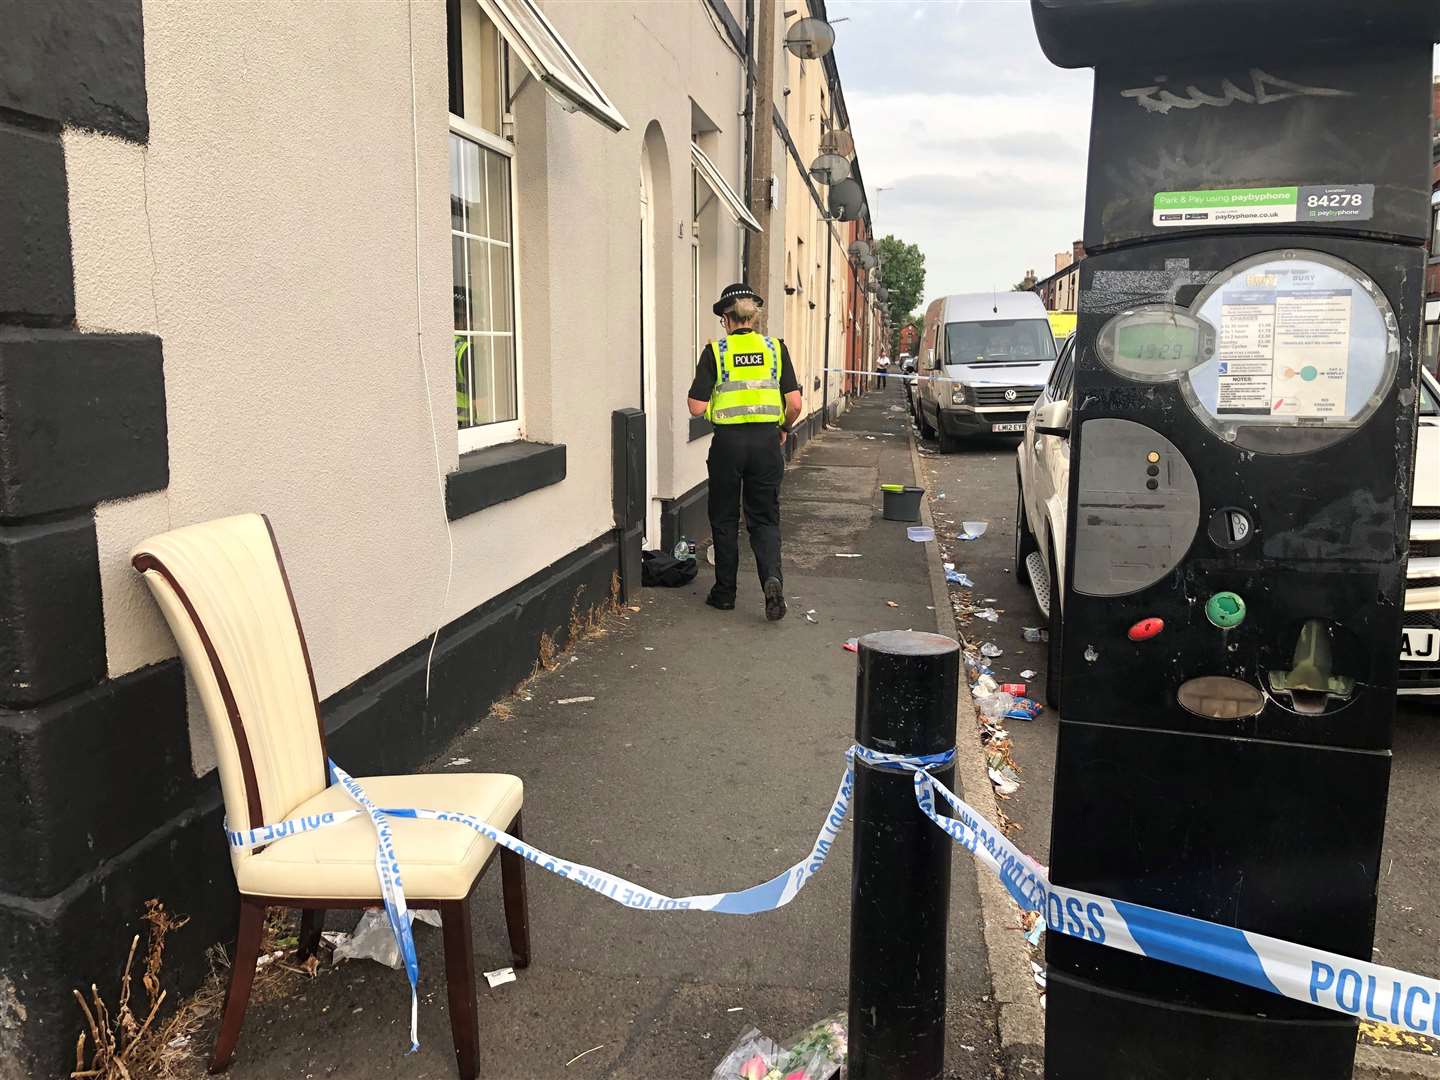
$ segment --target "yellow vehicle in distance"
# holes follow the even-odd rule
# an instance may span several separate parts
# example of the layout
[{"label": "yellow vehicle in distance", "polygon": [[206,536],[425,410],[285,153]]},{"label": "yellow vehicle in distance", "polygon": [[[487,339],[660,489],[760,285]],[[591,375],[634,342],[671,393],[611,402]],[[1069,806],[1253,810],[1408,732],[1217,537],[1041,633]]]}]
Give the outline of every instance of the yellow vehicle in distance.
[{"label": "yellow vehicle in distance", "polygon": [[1077,313],[1073,311],[1048,311],[1047,316],[1054,337],[1057,343],[1062,342],[1075,332],[1077,323]]}]

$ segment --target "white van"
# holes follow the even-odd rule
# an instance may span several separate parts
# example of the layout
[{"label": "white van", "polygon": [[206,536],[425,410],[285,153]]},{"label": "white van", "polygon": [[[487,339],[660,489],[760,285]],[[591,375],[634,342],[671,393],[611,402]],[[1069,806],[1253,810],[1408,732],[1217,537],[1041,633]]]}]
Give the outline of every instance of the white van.
[{"label": "white van", "polygon": [[1042,300],[1031,291],[954,295],[933,301],[927,309],[919,351],[915,417],[923,437],[938,438],[942,451],[952,449],[957,439],[969,435],[1023,431],[1028,410],[1047,383],[1056,358],[1055,342]]}]

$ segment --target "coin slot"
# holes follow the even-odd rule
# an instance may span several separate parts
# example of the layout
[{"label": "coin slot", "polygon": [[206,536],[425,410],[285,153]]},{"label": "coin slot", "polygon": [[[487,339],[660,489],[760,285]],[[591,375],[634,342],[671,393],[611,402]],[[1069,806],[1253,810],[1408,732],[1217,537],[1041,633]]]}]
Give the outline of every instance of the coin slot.
[{"label": "coin slot", "polygon": [[1265,707],[1265,696],[1259,688],[1234,678],[1222,676],[1205,676],[1186,681],[1178,690],[1177,697],[1179,704],[1192,714],[1211,719],[1232,720],[1243,719],[1259,715]]}]

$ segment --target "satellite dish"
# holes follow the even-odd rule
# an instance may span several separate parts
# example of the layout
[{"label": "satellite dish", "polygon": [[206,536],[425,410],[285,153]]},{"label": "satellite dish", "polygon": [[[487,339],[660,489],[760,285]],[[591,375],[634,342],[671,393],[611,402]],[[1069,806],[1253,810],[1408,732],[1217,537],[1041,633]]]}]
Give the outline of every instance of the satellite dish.
[{"label": "satellite dish", "polygon": [[835,154],[848,157],[854,154],[854,143],[853,138],[847,130],[835,128],[825,132],[820,141],[820,152],[826,154]]},{"label": "satellite dish", "polygon": [[862,240],[856,240],[850,244],[847,250],[848,254],[851,258],[859,259],[870,254],[869,246]]},{"label": "satellite dish", "polygon": [[881,301],[886,301],[888,298],[888,289],[882,284],[877,287],[876,292],[877,295]]},{"label": "satellite dish", "polygon": [[828,194],[828,208],[832,217],[842,221],[852,221],[858,218],[864,202],[863,188],[853,179],[848,178],[830,186]]},{"label": "satellite dish", "polygon": [[830,52],[835,42],[835,31],[831,24],[820,18],[807,17],[800,20],[788,28],[784,42],[786,48],[793,54],[802,59],[819,59]]},{"label": "satellite dish", "polygon": [[845,157],[835,154],[822,153],[811,165],[809,169],[810,175],[816,182],[827,186],[836,184],[850,177],[850,163]]},{"label": "satellite dish", "polygon": [[860,261],[863,268],[868,271],[872,270],[878,265],[878,261],[873,254],[867,254],[861,257]]}]

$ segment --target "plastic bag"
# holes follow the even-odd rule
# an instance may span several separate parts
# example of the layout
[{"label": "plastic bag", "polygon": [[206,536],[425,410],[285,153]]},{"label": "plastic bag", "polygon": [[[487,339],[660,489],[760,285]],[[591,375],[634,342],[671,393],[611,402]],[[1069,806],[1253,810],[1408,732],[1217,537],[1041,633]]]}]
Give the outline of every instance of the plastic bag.
[{"label": "plastic bag", "polygon": [[844,1061],[847,1040],[845,1015],[841,1014],[822,1020],[801,1032],[784,1045],[778,1044],[753,1027],[743,1033],[713,1073],[711,1080],[829,1080],[837,1076]]},{"label": "plastic bag", "polygon": [[[402,965],[399,948],[384,909],[372,908],[364,912],[352,933],[334,935],[333,963],[354,959],[371,959],[393,969],[399,969]],[[427,910],[407,911],[412,923],[419,921],[438,927],[442,924],[438,911]]]}]

